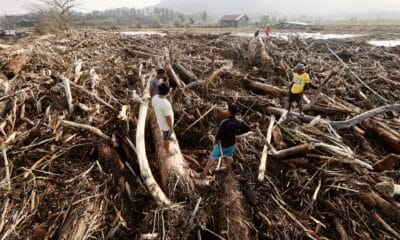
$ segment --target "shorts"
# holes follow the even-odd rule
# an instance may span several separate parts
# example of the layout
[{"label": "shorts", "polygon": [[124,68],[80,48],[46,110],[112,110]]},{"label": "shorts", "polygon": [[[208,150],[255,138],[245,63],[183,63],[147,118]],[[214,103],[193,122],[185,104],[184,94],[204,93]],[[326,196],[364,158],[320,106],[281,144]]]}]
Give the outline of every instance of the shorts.
[{"label": "shorts", "polygon": [[289,94],[289,103],[297,102],[295,103],[300,104],[302,99],[303,95],[302,93],[296,94],[295,94],[291,92]]},{"label": "shorts", "polygon": [[[232,145],[226,148],[222,147],[222,151],[223,157],[231,159],[233,156],[235,149],[235,144]],[[221,157],[221,149],[219,144],[216,144],[213,149],[210,155],[210,156],[213,160],[217,159]]]},{"label": "shorts", "polygon": [[163,140],[172,140],[172,139],[171,135],[169,131],[162,131],[163,135]]}]

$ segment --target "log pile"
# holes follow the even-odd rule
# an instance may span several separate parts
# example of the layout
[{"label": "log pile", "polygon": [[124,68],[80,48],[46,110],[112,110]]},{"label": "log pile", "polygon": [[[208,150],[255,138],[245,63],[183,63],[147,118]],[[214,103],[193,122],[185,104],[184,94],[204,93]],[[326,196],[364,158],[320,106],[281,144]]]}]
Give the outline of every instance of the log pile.
[{"label": "log pile", "polygon": [[[355,40],[270,39],[266,46],[260,39],[241,38],[228,35],[184,34],[175,33],[164,36],[127,36],[116,33],[93,31],[79,31],[65,35],[39,36],[31,35],[19,40],[19,51],[0,49],[0,192],[0,239],[90,239],[339,239],[399,239],[400,130],[399,105],[400,94],[399,48],[376,48]],[[198,177],[210,153],[216,128],[226,116],[225,106],[233,101],[240,109],[240,118],[254,126],[252,132],[238,138],[232,176],[214,174],[202,180]],[[161,146],[161,135],[153,116],[146,89],[147,82],[156,67],[166,67],[173,91],[171,97],[176,118],[174,156],[166,155]],[[285,110],[289,70],[299,62],[304,62],[315,85],[319,85],[318,90],[308,90],[304,96],[305,115],[298,114],[296,107],[289,116]]]}]

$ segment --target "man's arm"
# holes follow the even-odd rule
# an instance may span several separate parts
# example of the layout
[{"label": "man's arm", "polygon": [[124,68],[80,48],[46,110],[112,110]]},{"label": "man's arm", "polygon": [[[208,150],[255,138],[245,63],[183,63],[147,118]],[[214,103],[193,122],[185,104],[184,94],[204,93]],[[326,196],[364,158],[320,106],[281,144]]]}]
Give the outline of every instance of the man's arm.
[{"label": "man's arm", "polygon": [[241,121],[241,125],[239,129],[238,130],[237,135],[245,134],[246,133],[250,131],[251,131],[251,127],[247,124],[245,122]]}]

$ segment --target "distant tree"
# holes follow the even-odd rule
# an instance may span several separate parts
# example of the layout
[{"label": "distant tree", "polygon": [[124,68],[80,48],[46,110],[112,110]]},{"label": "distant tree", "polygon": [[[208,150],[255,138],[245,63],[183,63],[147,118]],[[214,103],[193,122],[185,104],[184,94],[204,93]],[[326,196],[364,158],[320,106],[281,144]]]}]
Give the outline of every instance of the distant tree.
[{"label": "distant tree", "polygon": [[181,24],[182,25],[184,23],[185,19],[184,15],[180,14],[178,15],[179,21]]},{"label": "distant tree", "polygon": [[203,19],[203,24],[205,24],[207,19],[208,15],[206,11],[204,11],[201,15],[202,21]]},{"label": "distant tree", "polygon": [[49,29],[53,31],[69,31],[70,27],[71,16],[74,8],[76,8],[79,4],[79,0],[38,0],[37,3],[31,3],[28,7],[38,16],[41,26]]}]

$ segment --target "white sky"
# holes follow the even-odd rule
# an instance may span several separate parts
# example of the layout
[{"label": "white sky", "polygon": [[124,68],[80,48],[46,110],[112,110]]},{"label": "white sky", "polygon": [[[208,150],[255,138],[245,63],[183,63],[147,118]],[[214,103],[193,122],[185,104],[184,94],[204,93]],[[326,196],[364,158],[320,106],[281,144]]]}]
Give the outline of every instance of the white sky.
[{"label": "white sky", "polygon": [[[130,8],[134,7],[136,8],[140,8],[156,4],[162,0],[80,0],[81,4],[79,8],[80,11],[86,12],[94,10],[103,10],[111,8],[127,7]],[[34,0],[0,0],[0,14],[2,15],[6,13],[10,15],[15,14],[26,13],[27,11],[25,8],[27,2],[34,2]]]},{"label": "white sky", "polygon": [[[266,6],[270,12],[277,12],[291,14],[321,14],[344,13],[354,12],[361,13],[387,11],[400,11],[400,0],[261,0],[266,2]],[[103,10],[111,8],[125,7],[132,8],[132,7],[139,8],[153,5],[158,3],[162,0],[78,0],[82,3],[79,9],[81,11],[86,12],[94,10]],[[0,14],[18,14],[28,12],[24,6],[28,2],[37,1],[35,0],[0,0]],[[192,1],[190,0],[182,0],[185,1]]]}]

